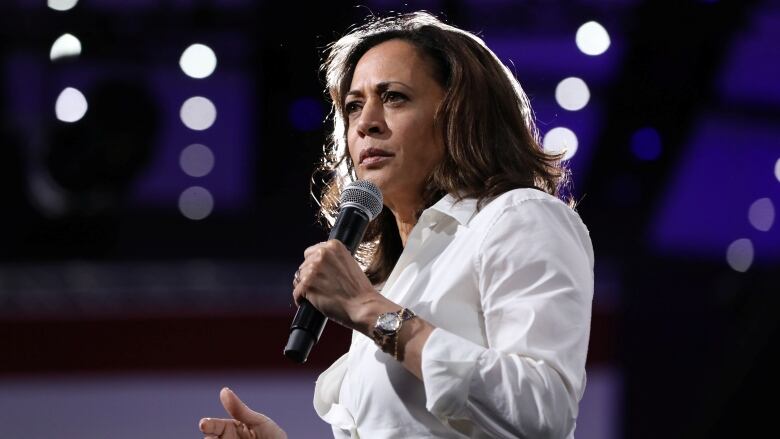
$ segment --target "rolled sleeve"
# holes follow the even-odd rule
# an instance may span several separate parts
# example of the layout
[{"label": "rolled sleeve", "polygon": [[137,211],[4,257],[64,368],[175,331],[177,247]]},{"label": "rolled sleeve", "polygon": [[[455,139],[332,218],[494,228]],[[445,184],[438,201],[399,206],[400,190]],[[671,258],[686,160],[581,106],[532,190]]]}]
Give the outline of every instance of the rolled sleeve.
[{"label": "rolled sleeve", "polygon": [[593,254],[587,230],[573,211],[559,201],[533,200],[507,208],[488,229],[475,263],[479,279],[479,288],[487,346],[481,346],[441,328],[434,330],[424,346],[422,354],[422,371],[428,410],[442,421],[451,425],[459,419],[468,420],[477,430],[491,437],[566,437],[572,435],[585,380],[585,369],[593,288]]},{"label": "rolled sleeve", "polygon": [[480,281],[479,287],[485,323],[486,337],[490,348],[506,353],[515,353],[531,359],[543,361],[546,366],[554,368],[561,376],[575,403],[582,396],[587,348],[589,338],[593,287],[593,252],[587,230],[573,211],[559,200],[527,200],[507,208],[490,229],[480,251],[477,265]]},{"label": "rolled sleeve", "polygon": [[437,327],[430,335],[423,348],[422,357],[422,370],[426,399],[426,408],[440,420],[446,420],[452,418],[461,418],[466,416],[466,404],[469,393],[470,381],[477,368],[477,359],[484,352],[485,348]]}]

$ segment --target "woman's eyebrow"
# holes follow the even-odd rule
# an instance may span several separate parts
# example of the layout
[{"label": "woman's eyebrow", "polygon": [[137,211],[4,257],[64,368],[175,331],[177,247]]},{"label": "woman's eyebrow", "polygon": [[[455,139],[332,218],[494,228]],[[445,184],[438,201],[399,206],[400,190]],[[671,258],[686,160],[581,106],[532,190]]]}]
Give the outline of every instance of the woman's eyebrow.
[{"label": "woman's eyebrow", "polygon": [[406,88],[412,88],[400,81],[384,81],[377,83],[376,87],[377,91],[382,92],[387,91],[387,90],[391,84],[400,85]]},{"label": "woman's eyebrow", "polygon": [[[395,84],[400,85],[406,88],[410,89],[412,88],[400,81],[381,81],[375,85],[375,88],[378,93],[386,92],[389,89],[390,85]],[[358,89],[353,89],[346,93],[345,98],[352,96],[361,96],[364,94]]]}]

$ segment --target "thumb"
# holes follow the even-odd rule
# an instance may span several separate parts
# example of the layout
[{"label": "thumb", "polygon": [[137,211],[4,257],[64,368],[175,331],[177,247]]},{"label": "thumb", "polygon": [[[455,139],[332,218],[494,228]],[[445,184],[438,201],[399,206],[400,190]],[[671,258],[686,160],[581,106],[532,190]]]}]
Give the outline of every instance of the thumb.
[{"label": "thumb", "polygon": [[230,416],[239,421],[249,425],[255,425],[267,422],[268,418],[261,414],[252,410],[240,400],[238,396],[233,391],[226,387],[220,391],[220,399],[223,406]]}]

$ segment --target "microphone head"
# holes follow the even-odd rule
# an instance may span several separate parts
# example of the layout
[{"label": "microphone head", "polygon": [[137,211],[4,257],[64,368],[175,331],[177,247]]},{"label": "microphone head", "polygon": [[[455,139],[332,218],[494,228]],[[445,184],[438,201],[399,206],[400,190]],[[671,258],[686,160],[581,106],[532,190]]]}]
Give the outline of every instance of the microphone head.
[{"label": "microphone head", "polygon": [[358,180],[351,183],[342,191],[340,199],[340,206],[350,205],[358,208],[367,213],[371,222],[380,213],[383,207],[383,198],[380,189],[372,182],[365,180]]}]

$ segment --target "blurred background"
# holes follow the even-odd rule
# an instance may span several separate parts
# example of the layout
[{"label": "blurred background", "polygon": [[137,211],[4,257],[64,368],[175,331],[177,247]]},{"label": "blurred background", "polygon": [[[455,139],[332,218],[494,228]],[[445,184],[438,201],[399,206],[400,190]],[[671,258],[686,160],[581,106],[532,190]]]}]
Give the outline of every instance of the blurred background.
[{"label": "blurred background", "polygon": [[586,390],[577,427],[577,438],[756,437],[770,427],[778,394],[777,361],[780,280],[780,225],[775,223],[780,196],[780,1],[525,0],[353,1],[299,2],[236,0],[3,0],[0,10],[0,420],[3,438],[196,438],[199,417],[223,415],[217,391],[228,385],[253,407],[277,420],[294,437],[328,437],[331,430],[316,417],[310,402],[316,375],[347,349],[350,333],[331,323],[306,365],[293,364],[281,355],[292,316],[290,283],[304,248],[327,237],[317,222],[308,186],[329,127],[320,64],[324,47],[369,15],[423,9],[480,36],[515,73],[531,99],[546,150],[567,151],[579,213],[589,227],[596,252],[596,282]]}]

